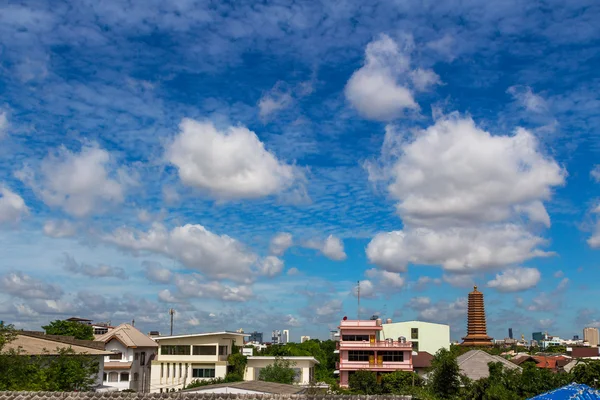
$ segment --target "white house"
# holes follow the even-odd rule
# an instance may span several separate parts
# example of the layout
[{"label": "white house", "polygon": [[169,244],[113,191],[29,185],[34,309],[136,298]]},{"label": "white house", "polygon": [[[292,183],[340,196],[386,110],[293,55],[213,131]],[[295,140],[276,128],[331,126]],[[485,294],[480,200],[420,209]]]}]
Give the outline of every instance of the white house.
[{"label": "white house", "polygon": [[133,389],[139,392],[149,392],[150,386],[150,362],[156,355],[158,348],[158,344],[148,336],[129,324],[122,324],[95,339],[105,343],[105,350],[109,351],[113,354],[105,357],[104,364],[103,385],[115,388],[118,390]]},{"label": "white house", "polygon": [[159,343],[159,352],[156,359],[152,361],[150,388],[150,392],[170,392],[182,389],[193,380],[200,379],[224,378],[227,372],[227,358],[231,351],[233,345],[241,347],[247,334],[232,332],[217,332],[213,333],[206,333],[156,337],[153,339]]},{"label": "white house", "polygon": [[439,349],[444,348],[449,350],[450,346],[450,329],[449,325],[416,321],[410,321],[393,323],[390,321],[382,324],[384,338],[391,338],[396,340],[402,336],[412,343],[414,352],[425,351],[434,356]]},{"label": "white house", "polygon": [[[314,367],[319,363],[314,357],[306,356],[290,356],[286,357],[280,357],[280,358],[291,362],[291,366],[296,372],[295,380],[297,384],[307,385],[314,381]],[[259,378],[260,370],[274,363],[277,357],[269,356],[255,356],[247,358],[247,365],[244,380],[247,381],[258,380]]]}]

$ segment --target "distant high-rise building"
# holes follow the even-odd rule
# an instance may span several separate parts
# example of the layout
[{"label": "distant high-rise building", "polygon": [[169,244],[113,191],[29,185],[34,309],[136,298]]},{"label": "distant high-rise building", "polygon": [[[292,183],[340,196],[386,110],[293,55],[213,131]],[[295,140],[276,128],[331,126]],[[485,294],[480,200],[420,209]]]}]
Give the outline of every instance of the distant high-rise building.
[{"label": "distant high-rise building", "polygon": [[579,335],[574,335],[573,338],[573,340],[578,341],[579,339]]},{"label": "distant high-rise building", "polygon": [[289,343],[290,341],[290,334],[289,330],[283,330],[282,333],[282,343],[285,344]]},{"label": "distant high-rise building", "polygon": [[544,340],[546,340],[546,335],[542,332],[533,332],[532,335],[532,340],[534,340],[539,343]]},{"label": "distant high-rise building", "polygon": [[597,347],[600,341],[598,328],[590,327],[585,327],[583,331],[583,333],[584,341],[588,342],[590,346],[595,347]]},{"label": "distant high-rise building", "polygon": [[264,343],[263,342],[263,334],[264,333],[255,331],[251,333],[250,333],[248,338],[248,342]]},{"label": "distant high-rise building", "polygon": [[282,344],[282,334],[280,330],[273,330],[271,340],[272,344]]},{"label": "distant high-rise building", "polygon": [[487,331],[485,313],[483,293],[477,290],[477,286],[474,286],[474,290],[468,294],[468,319],[467,336],[463,338],[462,346],[493,346],[493,339],[487,335]]},{"label": "distant high-rise building", "polygon": [[508,331],[508,335],[509,339],[513,339],[513,332],[512,328],[509,328]]},{"label": "distant high-rise building", "polygon": [[310,336],[301,336],[301,343],[303,343],[307,341],[311,340]]}]

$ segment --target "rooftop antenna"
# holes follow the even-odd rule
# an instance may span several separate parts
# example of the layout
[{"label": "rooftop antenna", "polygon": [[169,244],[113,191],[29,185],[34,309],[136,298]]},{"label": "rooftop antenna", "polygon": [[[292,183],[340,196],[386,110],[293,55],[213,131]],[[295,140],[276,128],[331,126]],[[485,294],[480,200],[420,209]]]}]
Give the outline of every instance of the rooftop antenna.
[{"label": "rooftop antenna", "polygon": [[131,325],[134,326],[135,326],[135,319],[132,319],[132,321]]},{"label": "rooftop antenna", "polygon": [[358,305],[357,312],[357,319],[360,320],[360,281],[357,281],[357,301]]},{"label": "rooftop antenna", "polygon": [[169,309],[170,319],[170,334],[172,337],[173,333],[173,321],[175,312],[176,311],[172,308]]}]

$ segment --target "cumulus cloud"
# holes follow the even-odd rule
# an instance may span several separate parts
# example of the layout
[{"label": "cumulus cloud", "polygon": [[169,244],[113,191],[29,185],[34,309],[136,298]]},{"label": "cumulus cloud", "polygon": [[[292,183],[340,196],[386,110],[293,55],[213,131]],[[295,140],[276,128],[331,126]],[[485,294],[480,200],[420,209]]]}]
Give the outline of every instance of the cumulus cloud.
[{"label": "cumulus cloud", "polygon": [[442,280],[438,278],[434,278],[427,276],[420,276],[417,280],[416,282],[412,282],[411,284],[413,285],[414,290],[418,291],[422,291],[432,284],[438,285],[441,284]]},{"label": "cumulus cloud", "polygon": [[418,319],[428,322],[440,323],[454,325],[459,321],[464,321],[467,313],[467,298],[460,298],[452,302],[444,301],[444,300],[421,307],[418,312]]},{"label": "cumulus cloud", "polygon": [[293,103],[293,98],[291,92],[283,86],[285,86],[282,82],[278,82],[271,90],[263,94],[258,103],[259,111],[259,116],[264,120],[268,119],[273,114],[290,107]]},{"label": "cumulus cloud", "polygon": [[375,285],[369,280],[361,280],[358,285],[353,288],[351,292],[353,296],[358,297],[360,289],[360,298],[376,298],[377,296]]},{"label": "cumulus cloud", "polygon": [[512,86],[508,88],[507,93],[511,94],[516,101],[526,110],[530,112],[537,113],[544,113],[548,111],[548,107],[547,103],[541,96],[534,94],[531,88],[527,86]]},{"label": "cumulus cloud", "polygon": [[201,276],[195,274],[193,275],[177,275],[175,278],[175,284],[179,292],[177,296],[189,297],[210,298],[233,302],[244,302],[249,300],[255,296],[251,287],[246,285],[234,286],[228,285],[215,281],[207,281]]},{"label": "cumulus cloud", "polygon": [[23,217],[29,214],[29,210],[23,198],[0,183],[0,224],[18,223]]},{"label": "cumulus cloud", "polygon": [[[596,222],[596,223],[593,234],[592,235],[587,241],[588,245],[593,248],[600,248],[600,220]],[[592,212],[593,214],[600,215],[600,205],[599,205],[595,207],[595,208]]]},{"label": "cumulus cloud", "polygon": [[365,164],[372,182],[384,181],[390,194],[397,202],[397,211],[404,224],[404,230],[377,234],[366,248],[369,261],[389,271],[405,271],[408,264],[440,265],[447,271],[466,273],[514,265],[534,257],[547,256],[553,254],[539,249],[545,242],[542,238],[530,232],[521,221],[522,216],[543,226],[550,226],[550,218],[542,202],[551,199],[553,188],[564,184],[566,173],[555,161],[538,151],[536,138],[526,130],[518,129],[513,136],[495,136],[477,127],[472,119],[454,114],[440,119],[432,126],[415,134],[412,139],[390,127],[386,131],[381,160]]},{"label": "cumulus cloud", "polygon": [[45,222],[43,227],[43,231],[45,235],[50,237],[57,238],[61,238],[70,237],[74,236],[77,230],[74,224],[66,220],[49,220]]},{"label": "cumulus cloud", "polygon": [[439,83],[439,78],[432,70],[417,69],[411,72],[410,65],[410,53],[412,49],[412,40],[407,40],[401,47],[393,39],[386,35],[381,35],[378,39],[368,44],[366,48],[364,65],[352,74],[345,88],[345,96],[352,106],[363,116],[370,119],[384,121],[392,120],[402,116],[406,110],[418,110],[420,106],[415,102],[411,84],[417,90],[425,90],[432,85]]},{"label": "cumulus cloud", "polygon": [[84,263],[79,263],[71,256],[65,253],[63,261],[65,270],[73,273],[95,278],[112,277],[123,279],[128,279],[124,269],[120,267],[114,267],[103,264],[101,264],[94,266]]},{"label": "cumulus cloud", "polygon": [[109,153],[95,145],[84,145],[79,153],[72,152],[63,146],[54,154],[50,154],[43,160],[39,169],[39,181],[33,171],[27,166],[16,175],[26,183],[31,186],[36,193],[48,206],[62,208],[66,213],[78,217],[83,217],[103,209],[106,203],[119,204],[124,200],[124,191],[127,184],[132,182],[132,178],[119,173],[114,167]]},{"label": "cumulus cloud", "polygon": [[388,271],[373,268],[366,271],[365,274],[366,276],[379,282],[379,285],[386,287],[399,289],[405,285],[405,280],[400,274]]},{"label": "cumulus cloud", "polygon": [[511,224],[489,226],[484,229],[463,227],[457,228],[441,228],[436,230],[428,228],[421,228],[377,234],[368,245],[366,251],[369,261],[389,271],[402,272],[406,271],[408,264],[440,265],[447,271],[466,273],[480,270],[497,268],[521,262],[531,258],[548,256],[553,254],[536,248],[545,243],[543,239],[532,234],[519,225]]},{"label": "cumulus cloud", "polygon": [[268,256],[259,261],[259,273],[265,276],[274,277],[280,275],[284,267],[284,262],[280,258],[273,256]]},{"label": "cumulus cloud", "polygon": [[593,169],[590,171],[590,175],[595,181],[600,183],[600,163],[599,165],[595,165]]},{"label": "cumulus cloud", "polygon": [[176,227],[169,231],[163,225],[156,223],[147,231],[139,231],[125,227],[118,229],[111,234],[103,237],[106,242],[112,243],[123,249],[138,252],[148,251],[166,255],[180,262],[184,265],[203,273],[214,279],[231,279],[235,281],[247,281],[251,273],[251,267],[257,259],[256,255],[249,251],[238,241],[226,235],[218,235],[211,232],[201,225],[187,225]]},{"label": "cumulus cloud", "polygon": [[441,277],[443,281],[455,287],[466,288],[473,287],[475,283],[473,275],[465,274],[445,274]]},{"label": "cumulus cloud", "polygon": [[3,293],[25,299],[59,299],[63,293],[62,289],[57,285],[47,283],[20,272],[12,272],[3,276],[0,280],[0,287]]},{"label": "cumulus cloud", "polygon": [[305,247],[306,247],[318,250],[324,255],[328,258],[335,261],[340,261],[344,260],[348,257],[345,252],[342,240],[338,238],[333,235],[330,235],[323,241],[313,239],[305,243]]},{"label": "cumulus cloud", "polygon": [[277,256],[281,256],[285,253],[288,248],[292,246],[293,242],[293,236],[289,233],[281,232],[276,235],[271,239],[270,246],[270,254]]},{"label": "cumulus cloud", "polygon": [[247,198],[259,198],[279,193],[291,187],[302,175],[295,167],[284,163],[277,159],[275,155],[266,149],[255,133],[242,126],[230,127],[223,131],[218,130],[211,122],[200,122],[185,118],[180,125],[180,132],[167,147],[166,156],[169,162],[177,167],[180,180],[186,185],[205,190],[215,197],[222,199]]},{"label": "cumulus cloud", "polygon": [[541,278],[540,272],[535,268],[522,268],[510,268],[496,275],[495,279],[488,282],[487,285],[501,292],[513,292],[522,291],[533,287],[537,285]]},{"label": "cumulus cloud", "polygon": [[300,272],[297,267],[292,267],[287,271],[287,275],[291,276],[295,276],[300,274]]},{"label": "cumulus cloud", "polygon": [[144,269],[144,273],[147,279],[153,282],[158,283],[169,283],[171,280],[173,275],[170,269],[162,267],[161,263],[150,261],[143,261],[142,266]]}]

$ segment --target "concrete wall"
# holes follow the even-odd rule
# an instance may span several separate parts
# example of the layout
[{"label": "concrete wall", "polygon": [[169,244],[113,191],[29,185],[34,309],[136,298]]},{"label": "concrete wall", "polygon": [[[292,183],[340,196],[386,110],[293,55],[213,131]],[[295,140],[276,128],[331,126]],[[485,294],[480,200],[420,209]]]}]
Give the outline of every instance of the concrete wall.
[{"label": "concrete wall", "polygon": [[[418,321],[409,321],[387,324],[383,324],[383,338],[390,338],[397,339],[403,335],[407,341],[413,342],[418,342],[418,350],[427,352],[433,355],[441,348],[450,349],[450,329],[449,325],[430,323]],[[418,328],[419,339],[411,339],[411,328]]]}]

